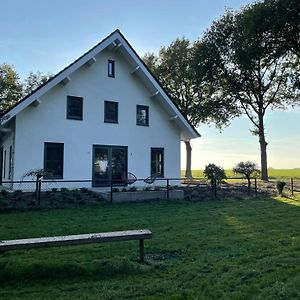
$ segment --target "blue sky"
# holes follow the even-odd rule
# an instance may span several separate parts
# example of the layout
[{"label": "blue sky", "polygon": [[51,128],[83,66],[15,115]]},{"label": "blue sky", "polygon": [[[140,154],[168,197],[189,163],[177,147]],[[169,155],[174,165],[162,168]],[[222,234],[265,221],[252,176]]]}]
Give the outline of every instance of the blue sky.
[{"label": "blue sky", "polygon": [[[197,39],[210,26],[211,22],[224,13],[225,8],[237,9],[252,1],[240,0],[195,1],[163,0],[112,0],[108,1],[100,0],[59,0],[44,1],[32,0],[13,0],[7,1],[1,0],[0,34],[0,63],[6,62],[14,65],[18,73],[23,78],[31,71],[38,71],[56,73],[117,28],[119,28],[141,56],[146,52],[157,52],[162,45],[167,45],[178,37],[184,36],[192,40]],[[198,128],[203,138],[193,141],[193,169],[203,168],[207,163],[214,162],[230,169],[236,162],[243,160],[253,160],[259,163],[259,147],[257,139],[250,134],[251,124],[244,116],[233,121],[231,125],[220,133],[214,127],[202,126]],[[277,168],[289,168],[300,167],[300,108],[282,112],[269,112],[266,117],[266,131],[269,144],[268,150],[269,166]],[[183,147],[182,166],[185,163]]]}]

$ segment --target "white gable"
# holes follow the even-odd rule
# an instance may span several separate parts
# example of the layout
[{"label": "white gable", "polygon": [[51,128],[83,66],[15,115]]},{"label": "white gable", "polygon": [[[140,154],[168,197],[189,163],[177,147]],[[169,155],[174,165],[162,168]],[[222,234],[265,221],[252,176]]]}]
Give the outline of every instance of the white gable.
[{"label": "white gable", "polygon": [[169,120],[176,123],[179,127],[181,131],[181,140],[189,140],[200,136],[196,131],[189,123],[180,111],[172,101],[157,81],[151,74],[147,68],[122,34],[117,30],[110,35],[93,48],[78,59],[55,76],[44,85],[39,88],[34,92],[25,98],[1,117],[1,125],[4,125],[15,116],[31,104],[38,105],[40,100],[39,99],[43,97],[43,95],[59,84],[61,85],[65,85],[72,80],[72,74],[81,67],[85,65],[87,67],[95,63],[97,54],[107,49],[122,55],[127,62],[132,67],[131,74],[133,76],[138,76],[143,81],[149,92],[149,97],[158,102],[169,115]]}]

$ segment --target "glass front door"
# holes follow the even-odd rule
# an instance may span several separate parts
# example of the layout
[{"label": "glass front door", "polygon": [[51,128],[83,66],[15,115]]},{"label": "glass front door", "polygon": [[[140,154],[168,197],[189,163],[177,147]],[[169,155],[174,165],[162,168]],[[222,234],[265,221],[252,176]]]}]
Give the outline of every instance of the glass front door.
[{"label": "glass front door", "polygon": [[94,145],[93,148],[93,186],[106,186],[110,185],[111,180],[115,185],[119,184],[122,185],[124,184],[123,180],[124,176],[127,172],[127,147],[119,146],[98,146]]}]

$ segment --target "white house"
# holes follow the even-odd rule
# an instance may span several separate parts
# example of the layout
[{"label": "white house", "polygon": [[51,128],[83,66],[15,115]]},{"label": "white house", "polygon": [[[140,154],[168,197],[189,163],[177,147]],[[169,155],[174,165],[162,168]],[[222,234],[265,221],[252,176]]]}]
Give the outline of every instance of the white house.
[{"label": "white house", "polygon": [[2,115],[1,120],[1,147],[0,154],[1,170],[1,182],[22,180],[23,174],[33,169],[42,168],[50,172],[59,180],[93,180],[85,186],[94,186],[107,185],[110,180],[119,180],[123,178],[124,173],[131,172],[139,178],[145,178],[154,173],[160,173],[163,177],[180,178],[180,142],[200,137],[198,133],[189,122],[140,58],[118,29],[102,41]]}]

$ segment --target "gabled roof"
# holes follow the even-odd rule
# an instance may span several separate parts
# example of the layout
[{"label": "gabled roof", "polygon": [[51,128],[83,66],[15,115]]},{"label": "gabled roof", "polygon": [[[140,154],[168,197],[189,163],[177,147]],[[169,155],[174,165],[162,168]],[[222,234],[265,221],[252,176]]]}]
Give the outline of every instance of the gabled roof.
[{"label": "gabled roof", "polygon": [[4,125],[15,116],[24,109],[42,96],[53,87],[67,80],[72,73],[85,64],[93,63],[97,54],[107,48],[122,54],[122,55],[132,67],[132,74],[139,76],[148,88],[150,93],[151,97],[155,97],[170,115],[170,120],[173,120],[181,129],[181,140],[187,140],[195,138],[200,136],[196,130],[181,111],[175,102],[162,86],[158,80],[145,64],[119,30],[116,30],[91,49],[85,53],[72,63],[29,94],[3,114],[0,121],[2,126]]}]

